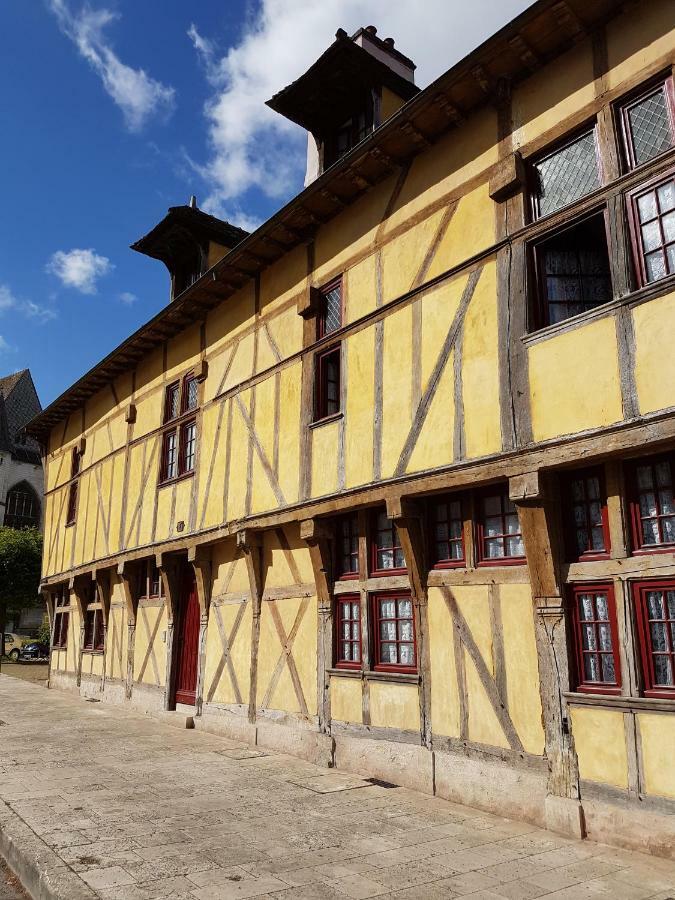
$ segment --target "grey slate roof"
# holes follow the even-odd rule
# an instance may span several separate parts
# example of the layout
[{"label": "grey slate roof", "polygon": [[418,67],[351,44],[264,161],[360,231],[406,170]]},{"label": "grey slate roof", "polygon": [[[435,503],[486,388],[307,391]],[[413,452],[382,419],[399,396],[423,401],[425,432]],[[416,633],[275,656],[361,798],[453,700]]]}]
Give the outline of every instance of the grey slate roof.
[{"label": "grey slate roof", "polygon": [[23,435],[22,430],[29,421],[41,412],[42,408],[29,370],[25,369],[0,378],[0,450],[11,453],[15,459],[40,465],[41,460],[39,444],[31,437]]}]

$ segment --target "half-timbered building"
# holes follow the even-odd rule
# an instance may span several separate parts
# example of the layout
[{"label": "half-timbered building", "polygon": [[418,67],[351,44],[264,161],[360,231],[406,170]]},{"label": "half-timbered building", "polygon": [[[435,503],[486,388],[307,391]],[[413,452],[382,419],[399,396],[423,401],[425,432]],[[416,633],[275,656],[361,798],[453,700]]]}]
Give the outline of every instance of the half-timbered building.
[{"label": "half-timbered building", "polygon": [[198,727],[576,834],[670,855],[675,854],[675,352],[675,19],[672,0],[541,0],[424,90],[414,86],[414,64],[370,26],[350,37],[343,31],[310,69],[268,103],[309,132],[305,189],[250,235],[191,206],[176,207],[133,248],[164,263],[172,276],[169,304],[45,410],[31,425],[44,447],[46,494],[43,587],[52,615],[51,685],[166,715],[190,716]]}]

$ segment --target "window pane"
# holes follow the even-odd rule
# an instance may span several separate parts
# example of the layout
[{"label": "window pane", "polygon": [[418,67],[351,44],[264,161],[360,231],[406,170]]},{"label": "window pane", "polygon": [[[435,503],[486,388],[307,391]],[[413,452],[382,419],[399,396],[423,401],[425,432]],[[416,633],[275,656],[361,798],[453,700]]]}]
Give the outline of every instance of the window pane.
[{"label": "window pane", "polygon": [[399,618],[412,618],[412,604],[411,600],[407,599],[402,599],[398,601],[398,614]]},{"label": "window pane", "polygon": [[399,645],[400,657],[400,665],[414,665],[414,648],[412,643],[404,643]]},{"label": "window pane", "polygon": [[652,191],[639,197],[637,201],[639,216],[641,222],[645,222],[655,218],[658,213],[656,196],[655,192]]},{"label": "window pane", "polygon": [[519,522],[517,514],[511,514],[506,516],[506,534],[519,534],[520,530]]},{"label": "window pane", "polygon": [[351,645],[348,643],[342,643],[342,657],[344,661],[351,661]]},{"label": "window pane", "polygon": [[593,551],[600,552],[605,550],[604,534],[601,526],[596,526],[591,529],[591,546]]},{"label": "window pane", "polygon": [[502,511],[501,499],[500,495],[496,495],[492,496],[484,497],[484,512],[486,516],[500,516]]},{"label": "window pane", "polygon": [[502,539],[489,539],[485,541],[486,553],[486,558],[500,558],[504,556],[504,549]]},{"label": "window pane", "polygon": [[330,333],[338,329],[341,325],[341,286],[337,285],[332,289],[326,292],[324,295],[325,308],[324,313],[324,334]]},{"label": "window pane", "polygon": [[412,621],[408,620],[403,620],[405,621],[399,622],[399,640],[406,641],[413,641],[413,632]]},{"label": "window pane", "polygon": [[666,265],[664,255],[662,251],[657,251],[657,252],[649,254],[645,257],[645,262],[647,278],[649,282],[662,278],[666,275]]},{"label": "window pane", "polygon": [[600,681],[600,673],[597,656],[585,654],[584,657],[584,679],[587,681]]},{"label": "window pane", "polygon": [[389,621],[384,621],[380,623],[380,639],[387,641],[395,641],[397,636],[396,633],[396,623],[393,619]]},{"label": "window pane", "polygon": [[672,665],[670,659],[664,655],[658,655],[654,657],[655,684],[660,685],[673,685],[673,674]]},{"label": "window pane", "polygon": [[405,564],[404,555],[402,549],[398,548],[394,552],[394,564],[395,568],[405,568]]},{"label": "window pane", "polygon": [[608,610],[608,603],[606,595],[602,594],[597,594],[595,600],[596,604],[597,618],[603,621],[608,621],[609,617]]},{"label": "window pane", "polygon": [[185,403],[186,410],[191,410],[197,406],[198,392],[198,384],[195,378],[191,378],[186,381],[185,388],[186,392]]},{"label": "window pane", "polygon": [[501,517],[488,517],[485,521],[485,534],[489,537],[501,534],[502,532],[502,521]]},{"label": "window pane", "polygon": [[642,529],[643,545],[652,545],[660,543],[660,538],[658,525],[658,521],[655,519],[642,520]]},{"label": "window pane", "polygon": [[585,195],[599,186],[594,132],[592,131],[543,160],[535,166],[538,182],[538,204],[540,217],[550,213]]},{"label": "window pane", "polygon": [[517,557],[524,556],[524,550],[521,536],[517,536],[515,537],[510,537],[506,539],[506,555],[510,557]]},{"label": "window pane", "polygon": [[383,569],[390,569],[394,568],[394,556],[392,550],[386,550],[382,551],[378,551],[377,557],[378,559],[378,568]]},{"label": "window pane", "polygon": [[665,652],[668,648],[667,643],[666,628],[663,623],[652,623],[650,629],[651,634],[652,650],[656,652],[660,651]]},{"label": "window pane", "polygon": [[386,663],[395,664],[397,661],[396,643],[383,643],[381,646],[381,662]]},{"label": "window pane", "polygon": [[178,416],[180,409],[180,386],[177,384],[167,388],[167,402],[166,413],[167,419],[172,419]]},{"label": "window pane", "polygon": [[666,592],[666,597],[668,613],[669,618],[675,620],[675,591],[671,590]]},{"label": "window pane", "polygon": [[663,86],[657,92],[645,98],[628,109],[628,116],[632,138],[635,161],[638,165],[669,149],[672,145],[672,141]]},{"label": "window pane", "polygon": [[656,494],[650,491],[640,494],[639,503],[640,501],[640,512],[642,517],[652,517],[657,515]]},{"label": "window pane", "polygon": [[584,594],[579,596],[580,612],[580,618],[583,620],[590,620],[594,619],[593,598],[591,594]]},{"label": "window pane", "polygon": [[647,593],[647,598],[648,614],[650,619],[659,619],[664,618],[664,611],[662,605],[662,595],[660,591],[651,591]]},{"label": "window pane", "polygon": [[612,649],[611,632],[608,624],[601,623],[598,627],[600,650],[611,653]]},{"label": "window pane", "polygon": [[359,643],[353,645],[352,650],[353,661],[360,662],[361,658]]},{"label": "window pane", "polygon": [[395,601],[387,599],[387,600],[379,600],[380,608],[380,618],[388,618],[392,619],[395,618]]},{"label": "window pane", "polygon": [[598,650],[595,634],[595,629],[593,625],[582,625],[582,638],[583,648],[586,650]]},{"label": "window pane", "polygon": [[614,660],[613,656],[608,654],[603,654],[601,658],[602,663],[602,680],[611,683],[616,683],[616,678]]},{"label": "window pane", "polygon": [[664,213],[672,209],[675,209],[675,181],[671,180],[662,185],[657,189],[658,203],[661,213]]},{"label": "window pane", "polygon": [[661,221],[665,242],[668,243],[675,241],[675,212],[671,212],[664,216]]},{"label": "window pane", "polygon": [[658,220],[655,220],[642,226],[642,236],[643,246],[645,251],[650,251],[661,247],[661,234]]}]

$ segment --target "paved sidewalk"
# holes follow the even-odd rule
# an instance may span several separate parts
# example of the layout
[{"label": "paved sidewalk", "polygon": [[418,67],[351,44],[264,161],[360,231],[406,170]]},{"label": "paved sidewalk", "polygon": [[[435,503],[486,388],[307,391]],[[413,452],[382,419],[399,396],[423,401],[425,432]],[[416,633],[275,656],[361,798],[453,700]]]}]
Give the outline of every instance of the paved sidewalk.
[{"label": "paved sidewalk", "polygon": [[92,703],[5,677],[0,679],[0,783],[0,829],[14,829],[67,900],[86,896],[122,900],[173,898],[204,900],[257,897],[297,900],[385,897],[400,900],[445,900],[464,895],[476,900],[525,900],[545,896],[550,900],[582,900],[589,897],[675,899],[675,863],[586,842],[570,841],[533,827],[403,789],[373,785],[357,777],[319,768],[287,756],[249,749],[240,744],[200,732],[176,729],[129,710]]}]

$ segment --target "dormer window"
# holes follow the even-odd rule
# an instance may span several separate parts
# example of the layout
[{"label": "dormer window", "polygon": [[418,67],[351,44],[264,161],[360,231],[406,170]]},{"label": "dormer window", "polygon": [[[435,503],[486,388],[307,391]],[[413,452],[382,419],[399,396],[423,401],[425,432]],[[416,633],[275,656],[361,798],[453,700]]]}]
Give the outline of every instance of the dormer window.
[{"label": "dormer window", "polygon": [[366,109],[359,112],[344,121],[334,134],[326,138],[324,145],[324,170],[345,155],[373,131],[375,125],[373,112],[375,107],[371,99]]}]

